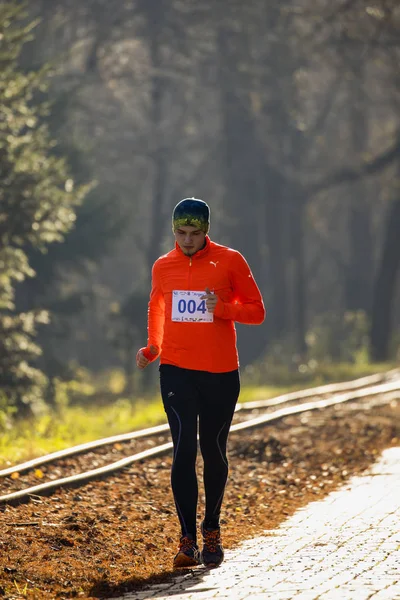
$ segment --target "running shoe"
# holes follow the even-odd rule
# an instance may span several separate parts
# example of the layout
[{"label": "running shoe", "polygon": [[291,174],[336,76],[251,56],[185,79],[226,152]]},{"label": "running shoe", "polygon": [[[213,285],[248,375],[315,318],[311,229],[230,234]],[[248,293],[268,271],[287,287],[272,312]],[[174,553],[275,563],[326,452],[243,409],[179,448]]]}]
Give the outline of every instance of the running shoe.
[{"label": "running shoe", "polygon": [[192,567],[200,564],[200,553],[197,545],[194,539],[189,535],[180,537],[179,550],[175,557],[173,563],[174,568]]},{"label": "running shoe", "polygon": [[205,567],[218,567],[222,562],[224,558],[224,551],[221,542],[220,528],[214,529],[205,528],[202,522],[201,527],[201,531],[203,538],[203,548],[201,554],[201,561]]}]

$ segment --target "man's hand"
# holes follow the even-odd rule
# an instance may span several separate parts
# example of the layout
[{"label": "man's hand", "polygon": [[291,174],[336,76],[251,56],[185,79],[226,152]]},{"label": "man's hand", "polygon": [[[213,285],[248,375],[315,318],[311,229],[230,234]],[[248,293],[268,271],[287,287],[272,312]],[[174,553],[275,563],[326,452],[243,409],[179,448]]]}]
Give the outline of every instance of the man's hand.
[{"label": "man's hand", "polygon": [[211,292],[209,288],[207,286],[205,290],[205,295],[201,296],[201,300],[206,300],[206,306],[208,310],[208,312],[213,313],[214,313],[215,308],[218,301],[218,296]]},{"label": "man's hand", "polygon": [[[136,362],[137,366],[139,369],[143,369],[148,365],[150,361],[144,356],[142,349],[140,350],[139,350],[136,356]],[[153,345],[151,345],[149,349],[150,349],[150,353],[155,356],[156,356],[158,352],[157,348]]]}]

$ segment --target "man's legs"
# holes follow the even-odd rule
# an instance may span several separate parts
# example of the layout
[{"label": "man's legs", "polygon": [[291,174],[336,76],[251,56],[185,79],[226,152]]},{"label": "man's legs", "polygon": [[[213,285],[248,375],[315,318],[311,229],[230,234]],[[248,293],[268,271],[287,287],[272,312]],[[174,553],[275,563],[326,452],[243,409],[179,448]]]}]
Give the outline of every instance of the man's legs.
[{"label": "man's legs", "polygon": [[196,518],[198,494],[198,487],[195,467],[197,450],[197,413],[198,395],[190,371],[170,365],[160,365],[160,384],[162,397],[170,428],[174,447],[174,454],[171,475],[171,484],[178,516],[183,536],[190,536],[196,541]]},{"label": "man's legs", "polygon": [[206,504],[204,524],[204,528],[218,528],[221,508],[228,474],[228,462],[226,452],[229,430],[240,390],[240,380],[238,370],[227,373],[207,373],[201,380],[201,398],[199,402],[199,430],[200,446],[204,462],[204,481]]}]

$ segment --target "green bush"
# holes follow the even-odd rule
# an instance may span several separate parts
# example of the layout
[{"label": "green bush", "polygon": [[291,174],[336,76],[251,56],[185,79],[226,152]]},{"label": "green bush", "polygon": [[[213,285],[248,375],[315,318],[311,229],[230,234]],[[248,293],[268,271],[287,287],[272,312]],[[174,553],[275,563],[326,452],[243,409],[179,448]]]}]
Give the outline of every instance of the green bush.
[{"label": "green bush", "polygon": [[307,334],[306,339],[308,350],[308,358],[320,361],[347,362],[353,363],[368,362],[369,357],[369,353],[368,349],[369,341],[368,333],[369,329],[369,321],[365,311],[347,311],[342,314],[335,312],[328,312],[315,317]]}]

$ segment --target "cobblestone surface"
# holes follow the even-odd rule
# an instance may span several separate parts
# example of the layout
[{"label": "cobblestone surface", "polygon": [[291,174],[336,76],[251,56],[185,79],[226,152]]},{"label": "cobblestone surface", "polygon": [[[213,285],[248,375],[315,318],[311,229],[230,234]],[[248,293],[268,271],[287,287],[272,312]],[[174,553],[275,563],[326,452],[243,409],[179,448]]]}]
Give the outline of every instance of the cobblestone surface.
[{"label": "cobblestone surface", "polygon": [[364,476],[351,479],[348,484],[320,501],[309,504],[275,530],[265,532],[264,536],[246,542],[232,551],[226,551],[225,561],[218,569],[210,570],[199,567],[176,577],[173,582],[150,586],[142,591],[124,595],[119,600],[206,600],[214,598],[265,600],[367,600],[400,600],[400,447],[386,450],[379,461]]}]

